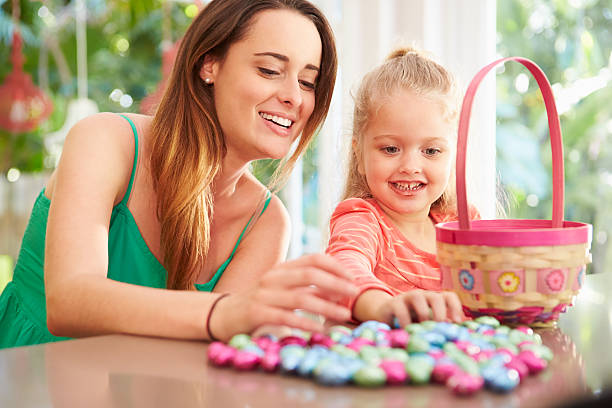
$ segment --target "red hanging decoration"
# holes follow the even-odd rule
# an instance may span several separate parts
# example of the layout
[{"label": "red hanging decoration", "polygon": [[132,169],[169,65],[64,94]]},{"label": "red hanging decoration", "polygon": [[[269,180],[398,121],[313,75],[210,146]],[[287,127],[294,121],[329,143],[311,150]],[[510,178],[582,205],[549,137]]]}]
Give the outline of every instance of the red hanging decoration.
[{"label": "red hanging decoration", "polygon": [[46,94],[33,84],[31,76],[23,71],[23,66],[25,59],[22,53],[22,39],[18,30],[19,2],[13,0],[13,14],[14,26],[11,59],[14,68],[7,76],[4,83],[0,87],[0,127],[13,133],[26,132],[34,129],[51,114],[53,107],[52,102]]}]

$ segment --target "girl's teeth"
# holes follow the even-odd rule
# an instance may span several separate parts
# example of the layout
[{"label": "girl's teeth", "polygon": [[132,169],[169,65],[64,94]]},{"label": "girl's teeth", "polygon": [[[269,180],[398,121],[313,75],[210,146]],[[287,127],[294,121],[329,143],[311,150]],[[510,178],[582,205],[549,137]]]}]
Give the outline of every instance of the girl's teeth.
[{"label": "girl's teeth", "polygon": [[265,113],[260,113],[260,116],[265,119],[273,122],[276,124],[284,127],[287,128],[291,126],[293,122],[290,119],[279,117],[278,116]]},{"label": "girl's teeth", "polygon": [[405,184],[397,183],[393,183],[395,187],[399,189],[400,190],[406,191],[409,190],[416,190],[422,186],[422,183],[415,183]]}]

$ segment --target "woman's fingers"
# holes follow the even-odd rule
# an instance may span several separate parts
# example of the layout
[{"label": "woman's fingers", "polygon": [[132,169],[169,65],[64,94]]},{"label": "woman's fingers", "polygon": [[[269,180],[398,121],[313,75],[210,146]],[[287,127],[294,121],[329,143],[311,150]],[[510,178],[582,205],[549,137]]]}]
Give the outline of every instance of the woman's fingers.
[{"label": "woman's fingers", "polygon": [[319,314],[329,319],[337,321],[347,321],[351,318],[349,309],[324,299],[313,293],[309,293],[303,290],[261,290],[258,294],[259,300],[266,305],[280,309],[289,309],[287,310],[301,309],[311,313]]},{"label": "woman's fingers", "polygon": [[313,332],[320,332],[324,331],[324,327],[321,323],[309,318],[300,316],[291,311],[273,307],[262,307],[257,319],[258,321],[257,327],[268,324],[275,325],[282,325]]},{"label": "woman's fingers", "polygon": [[299,266],[282,265],[281,267],[267,274],[262,279],[262,285],[266,287],[277,287],[292,288],[313,285],[322,290],[341,296],[355,296],[357,293],[357,289],[354,284],[350,281],[327,272],[316,267],[307,265]]},{"label": "woman's fingers", "polygon": [[343,279],[348,281],[352,281],[352,275],[343,267],[339,261],[328,255],[320,254],[313,254],[311,255],[307,255],[282,264],[288,268],[293,267],[299,268],[302,267],[312,267],[326,271]]}]

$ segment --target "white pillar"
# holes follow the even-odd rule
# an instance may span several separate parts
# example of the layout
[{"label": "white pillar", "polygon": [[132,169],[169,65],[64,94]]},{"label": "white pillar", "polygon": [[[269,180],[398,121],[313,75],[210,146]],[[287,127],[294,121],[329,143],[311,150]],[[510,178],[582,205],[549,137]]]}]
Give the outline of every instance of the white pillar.
[{"label": "white pillar", "polygon": [[302,240],[303,234],[303,184],[302,180],[303,174],[303,170],[302,157],[296,163],[286,185],[282,190],[283,198],[290,216],[291,224],[291,233],[290,244],[287,256],[287,260],[294,259],[302,255],[303,249],[303,244]]},{"label": "white pillar", "polygon": [[[492,0],[467,0],[459,2],[452,0],[423,0],[424,11],[423,20],[424,24],[423,47],[437,55],[441,63],[450,69],[457,77],[463,94],[469,83],[478,70],[496,59],[496,2]],[[467,176],[468,201],[474,204],[480,211],[483,218],[494,218],[496,198],[495,131],[496,98],[494,73],[490,73],[480,86],[472,110],[468,143],[467,165],[466,178]]]}]

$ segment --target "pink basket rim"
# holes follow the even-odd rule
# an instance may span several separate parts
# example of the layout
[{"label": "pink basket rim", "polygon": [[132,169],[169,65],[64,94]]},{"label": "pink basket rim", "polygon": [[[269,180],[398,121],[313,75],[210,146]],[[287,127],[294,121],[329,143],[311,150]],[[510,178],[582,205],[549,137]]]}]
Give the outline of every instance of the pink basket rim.
[{"label": "pink basket rim", "polygon": [[471,229],[467,230],[461,229],[458,221],[436,224],[436,239],[440,242],[462,245],[478,245],[502,247],[537,246],[568,245],[590,243],[592,239],[592,226],[586,223],[563,221],[563,228],[552,228],[552,220],[512,219],[500,219],[496,220],[477,220],[471,221]]}]

